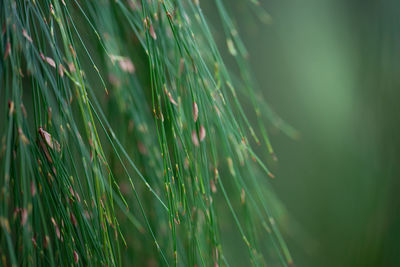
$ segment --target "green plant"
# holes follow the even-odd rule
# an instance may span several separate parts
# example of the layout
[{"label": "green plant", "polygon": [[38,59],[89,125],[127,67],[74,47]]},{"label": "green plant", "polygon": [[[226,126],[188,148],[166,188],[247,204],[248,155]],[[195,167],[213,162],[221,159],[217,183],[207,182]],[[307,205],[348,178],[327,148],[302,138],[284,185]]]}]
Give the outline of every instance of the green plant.
[{"label": "green plant", "polygon": [[[225,32],[228,50],[237,63],[240,75],[232,75],[225,65],[198,1],[77,1],[17,1],[3,0],[0,5],[1,38],[0,95],[3,103],[1,129],[0,255],[3,265],[112,265],[121,265],[125,263],[172,265],[230,265],[224,246],[227,242],[239,240],[243,255],[256,265],[279,261],[284,265],[290,264],[292,260],[269,210],[267,177],[274,177],[251,147],[264,142],[269,152],[273,154],[264,123],[266,119],[290,135],[296,134],[275,115],[254,91],[246,61],[247,53],[221,0],[215,1]],[[254,131],[240,102],[250,102],[259,126]],[[229,227],[233,221],[239,238],[222,236],[220,228]]]}]

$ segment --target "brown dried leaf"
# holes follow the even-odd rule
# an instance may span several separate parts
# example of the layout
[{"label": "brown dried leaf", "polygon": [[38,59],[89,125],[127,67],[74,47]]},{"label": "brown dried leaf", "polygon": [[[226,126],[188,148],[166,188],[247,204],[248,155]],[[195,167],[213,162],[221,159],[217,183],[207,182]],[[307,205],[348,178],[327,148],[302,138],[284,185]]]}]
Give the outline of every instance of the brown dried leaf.
[{"label": "brown dried leaf", "polygon": [[22,29],[22,33],[25,38],[30,42],[32,43],[32,38],[30,37],[25,29]]},{"label": "brown dried leaf", "polygon": [[192,138],[192,141],[195,146],[199,146],[199,139],[198,139],[196,131],[194,131],[196,130],[192,131],[192,136],[191,134]]},{"label": "brown dried leaf", "polygon": [[119,59],[118,62],[120,67],[124,72],[133,73],[135,72],[135,68],[133,63],[132,62],[129,58],[121,58],[123,59]]},{"label": "brown dried leaf", "polygon": [[74,250],[73,255],[74,257],[74,261],[76,265],[79,261],[79,256],[75,250]]},{"label": "brown dried leaf", "polygon": [[176,106],[178,105],[177,103],[173,98],[170,92],[165,88],[164,89],[164,90],[168,97],[170,102]]},{"label": "brown dried leaf", "polygon": [[203,141],[206,135],[206,133],[205,129],[203,125],[201,125],[199,131],[199,136],[200,142]]},{"label": "brown dried leaf", "polygon": [[194,122],[196,122],[198,118],[198,107],[196,102],[193,102],[193,118]]},{"label": "brown dried leaf", "polygon": [[10,53],[10,52],[11,47],[10,42],[7,42],[6,47],[4,54],[4,59],[5,61]]},{"label": "brown dried leaf", "polygon": [[45,57],[45,61],[51,66],[54,68],[56,68],[56,66],[55,62],[52,58],[48,57]]}]

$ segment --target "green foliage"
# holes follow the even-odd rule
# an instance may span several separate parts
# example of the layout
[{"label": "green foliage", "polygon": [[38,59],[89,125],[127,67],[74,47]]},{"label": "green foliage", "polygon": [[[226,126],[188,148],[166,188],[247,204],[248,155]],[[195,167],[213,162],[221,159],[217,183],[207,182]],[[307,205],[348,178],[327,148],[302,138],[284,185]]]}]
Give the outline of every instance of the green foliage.
[{"label": "green foliage", "polygon": [[[3,265],[103,265],[110,266],[127,264],[196,266],[230,265],[230,242],[236,242],[242,256],[255,265],[273,263],[290,264],[292,260],[270,211],[270,191],[267,180],[274,176],[252,148],[256,145],[265,146],[272,156],[273,152],[264,124],[268,120],[289,135],[297,134],[271,111],[254,89],[246,58],[248,54],[221,0],[214,1],[224,30],[228,53],[237,61],[238,75],[233,75],[226,67],[198,1],[180,0],[152,1],[84,1],[70,0],[19,1],[3,0],[0,5],[1,40],[0,97],[2,104],[0,129],[2,134],[0,154],[0,252]],[[247,117],[250,113],[256,115],[258,127],[254,131]],[[256,4],[249,1],[249,5],[266,17]],[[250,102],[253,110],[245,111],[242,104]]]}]

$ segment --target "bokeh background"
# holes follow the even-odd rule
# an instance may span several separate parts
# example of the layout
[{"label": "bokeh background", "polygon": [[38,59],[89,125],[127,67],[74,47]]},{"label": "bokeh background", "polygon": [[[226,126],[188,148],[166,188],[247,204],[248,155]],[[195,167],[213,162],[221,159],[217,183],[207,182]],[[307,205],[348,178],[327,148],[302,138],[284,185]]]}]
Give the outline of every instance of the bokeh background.
[{"label": "bokeh background", "polygon": [[[400,221],[399,174],[400,106],[399,101],[400,1],[316,0],[263,0],[259,3],[270,15],[269,24],[261,24],[258,17],[250,12],[245,1],[230,1],[228,6],[235,18],[241,34],[250,54],[249,60],[258,86],[273,109],[300,132],[300,138],[294,140],[270,128],[272,142],[279,160],[273,167],[277,178],[272,184],[287,213],[281,218],[281,224],[296,266],[400,266]],[[219,35],[218,18],[212,3],[207,3],[203,6],[213,24],[217,40]],[[218,40],[222,45],[225,40]]]},{"label": "bokeh background", "polygon": [[[287,244],[292,254],[295,266],[400,266],[400,64],[400,0],[260,0],[260,10],[249,4],[257,0],[223,0],[248,50],[250,67],[258,88],[273,110],[299,132],[298,138],[292,138],[267,124],[269,132],[278,161],[273,161],[264,148],[259,147],[257,153],[266,162],[276,176],[274,180],[267,178],[269,184],[281,202],[275,202],[275,196],[268,196]],[[246,266],[248,262],[241,238],[227,208],[223,206],[220,216],[228,219],[221,229],[227,248],[227,258],[237,266]],[[226,62],[234,72],[237,68],[233,59],[228,53],[219,15],[215,6],[215,0],[199,0]],[[243,100],[243,105],[250,118],[254,117],[253,108]],[[117,105],[111,101],[107,107],[110,114]],[[127,241],[138,238],[137,233],[132,231]],[[142,61],[147,61],[144,52],[139,50],[138,57],[143,56]],[[115,119],[115,128],[123,123]],[[143,235],[143,239],[152,244],[152,240]],[[146,258],[138,248],[140,258]],[[126,252],[127,261],[131,259],[130,254]],[[259,12],[266,10],[268,14]],[[83,28],[88,25],[81,23]]]}]

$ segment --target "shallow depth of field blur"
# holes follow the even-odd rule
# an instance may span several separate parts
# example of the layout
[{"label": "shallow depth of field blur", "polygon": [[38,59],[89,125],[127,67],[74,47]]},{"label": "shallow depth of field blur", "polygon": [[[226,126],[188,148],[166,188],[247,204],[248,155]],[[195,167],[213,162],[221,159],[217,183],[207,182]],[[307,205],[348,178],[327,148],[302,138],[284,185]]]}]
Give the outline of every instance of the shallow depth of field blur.
[{"label": "shallow depth of field blur", "polygon": [[[38,27],[39,35],[44,41],[40,44],[35,36],[33,41],[24,29],[9,31],[19,37],[12,42],[19,45],[19,38],[25,46],[9,46],[4,58],[5,66],[17,66],[11,59],[36,46],[40,49],[33,50],[36,57],[22,57],[29,69],[36,66],[37,72],[30,72],[25,79],[20,68],[20,78],[12,69],[3,70],[6,91],[0,88],[0,98],[12,91],[21,94],[20,100],[27,104],[29,122],[25,125],[26,133],[32,132],[32,139],[41,134],[45,136],[31,143],[19,128],[7,139],[7,164],[4,164],[7,174],[11,169],[14,180],[24,162],[32,163],[32,173],[41,173],[41,160],[38,167],[33,159],[41,157],[45,167],[57,176],[54,165],[77,169],[75,166],[85,166],[82,170],[74,170],[79,182],[96,176],[96,183],[102,181],[97,176],[110,178],[109,183],[113,175],[118,178],[118,184],[113,180],[129,203],[130,210],[126,209],[118,195],[118,210],[115,211],[115,229],[108,219],[106,238],[89,240],[94,252],[93,263],[88,249],[84,251],[83,242],[76,242],[81,261],[76,251],[73,235],[67,233],[83,233],[85,238],[100,237],[104,228],[103,220],[109,215],[102,211],[104,193],[113,193],[113,185],[101,188],[96,184],[96,203],[87,209],[102,207],[96,218],[100,218],[96,225],[77,223],[68,203],[64,206],[64,200],[52,203],[43,211],[34,208],[27,223],[27,208],[14,209],[22,214],[19,216],[22,227],[11,222],[11,234],[0,236],[5,248],[5,236],[10,251],[25,258],[12,260],[27,264],[45,262],[41,251],[36,250],[36,232],[33,238],[27,235],[37,231],[46,233],[38,223],[50,217],[53,242],[65,250],[45,252],[57,261],[94,265],[110,258],[107,253],[103,253],[104,246],[116,254],[116,262],[157,267],[170,262],[178,266],[203,261],[201,252],[203,249],[206,262],[217,262],[222,246],[224,249],[220,261],[224,263],[226,257],[231,266],[247,266],[254,259],[260,260],[252,263],[263,263],[261,255],[266,258],[268,266],[400,266],[400,0],[222,0],[236,27],[229,28],[229,35],[235,36],[237,30],[247,48],[250,71],[256,83],[256,93],[261,95],[276,114],[284,120],[279,131],[276,123],[265,122],[275,154],[267,152],[268,143],[257,146],[253,140],[250,142],[252,159],[260,158],[259,162],[265,163],[271,171],[262,174],[260,166],[241,169],[240,180],[231,178],[235,176],[231,155],[234,153],[230,142],[243,141],[243,148],[237,147],[237,161],[240,162],[241,150],[247,147],[244,137],[226,134],[236,127],[242,127],[242,117],[238,123],[231,123],[230,118],[245,113],[256,132],[263,131],[261,121],[256,120],[255,108],[250,102],[259,103],[253,98],[252,90],[249,96],[243,97],[252,86],[242,86],[237,98],[232,88],[232,96],[227,101],[239,101],[245,111],[238,110],[238,104],[231,114],[230,107],[227,108],[229,116],[215,115],[220,112],[216,105],[211,106],[211,91],[205,90],[199,94],[204,108],[199,111],[193,95],[181,93],[199,76],[200,89],[215,83],[205,83],[209,79],[214,82],[210,70],[215,68],[216,84],[218,90],[220,80],[226,79],[227,75],[219,76],[219,68],[225,67],[219,57],[216,61],[214,53],[200,53],[194,57],[197,61],[193,63],[193,71],[187,71],[187,79],[180,84],[183,68],[194,59],[179,55],[181,47],[195,39],[195,34],[199,34],[199,46],[192,46],[184,52],[189,54],[197,49],[215,48],[204,21],[186,28],[191,31],[182,31],[181,37],[169,40],[164,44],[161,39],[170,33],[163,30],[171,24],[170,20],[160,20],[157,38],[146,14],[164,1],[140,1],[148,10],[120,13],[124,4],[116,8],[118,1],[111,0],[101,2],[108,7],[115,7],[104,13],[104,24],[102,5],[92,8],[96,1],[87,1],[82,10],[77,4],[68,3],[72,16],[68,18],[75,22],[89,48],[76,46],[82,70],[75,72],[81,84],[75,82],[78,101],[88,101],[85,90],[79,91],[77,87],[86,85],[92,92],[85,111],[75,112],[78,108],[76,101],[72,104],[72,93],[69,104],[74,107],[70,115],[64,117],[64,110],[54,110],[55,117],[66,125],[68,116],[78,118],[74,129],[91,128],[97,124],[89,122],[87,127],[84,119],[89,118],[94,122],[91,110],[99,110],[96,121],[102,127],[96,142],[104,141],[109,167],[87,166],[85,159],[92,158],[92,148],[85,150],[86,146],[93,146],[93,134],[86,129],[89,143],[78,142],[81,137],[76,129],[78,139],[71,143],[70,158],[54,161],[47,151],[47,145],[53,149],[51,136],[40,127],[39,130],[35,110],[39,110],[39,121],[52,121],[51,109],[45,107],[57,106],[48,92],[63,92],[73,80],[66,76],[63,83],[49,83],[49,90],[46,79],[55,75],[55,81],[62,81],[64,73],[58,64],[59,78],[52,68],[57,69],[53,59],[42,55],[42,50],[51,57],[52,49],[46,48],[49,29],[46,24],[33,23],[28,28]],[[235,86],[251,81],[242,70],[247,62],[235,59],[236,51],[231,39],[226,40],[227,16],[219,15],[215,0],[193,0],[196,9],[190,2],[191,11],[188,14],[197,14],[199,2]],[[175,206],[175,193],[170,193],[171,180],[162,180],[163,176],[174,181],[172,166],[175,164],[176,172],[182,167],[194,182],[192,199]],[[28,184],[12,183],[10,195],[23,195],[26,203],[35,197],[42,201],[61,194],[49,186],[37,192],[33,182],[30,183],[31,197],[19,188],[28,188]],[[180,106],[183,98],[183,111],[190,115],[183,119],[190,122],[180,140],[176,140],[175,131],[183,127],[174,117],[177,104],[165,85],[179,81],[179,89],[175,93]],[[137,68],[128,73],[116,72],[121,75],[132,75],[122,83],[113,74],[114,68],[107,60],[113,58],[119,61],[132,58]],[[226,194],[220,178],[220,191],[213,190],[214,180],[209,180],[210,188],[200,195],[197,174],[215,175],[215,182],[221,176],[229,194]],[[59,172],[61,192],[76,200],[72,186],[67,187],[74,178],[67,172]],[[12,121],[14,102],[9,102],[2,115],[10,117],[9,121],[0,122],[0,130],[15,127]],[[65,220],[70,230],[62,233],[73,246],[66,245],[52,216],[60,217],[64,228],[63,218],[70,218],[70,221]],[[136,26],[124,27],[125,16],[138,23],[145,21],[143,35],[134,31]],[[112,87],[119,88],[106,97],[102,84],[96,75],[102,73]],[[146,137],[146,142],[154,147],[146,157],[135,157],[135,151],[146,150],[140,139]],[[30,157],[25,158],[15,152],[16,142],[10,142],[19,136],[24,144],[21,150]],[[2,201],[3,211],[20,204],[17,197]],[[125,249],[120,239],[114,243],[107,238],[112,233],[117,240],[119,227],[128,244]],[[196,153],[188,153],[182,143],[185,139],[192,147],[200,147],[197,132],[199,131],[201,150],[194,150]],[[23,14],[28,1],[17,1],[13,9]],[[82,212],[79,199],[74,204],[79,218],[92,219]],[[132,135],[133,117],[139,114],[138,135]],[[111,47],[103,47],[103,35],[97,42],[93,29],[98,27],[104,33],[104,43]],[[102,164],[103,150],[96,146],[95,164]],[[44,126],[57,140],[58,124]],[[209,218],[218,218],[205,223],[205,212],[215,203],[215,215],[206,213]],[[247,234],[261,244],[261,254],[248,241]],[[68,53],[64,36],[64,49],[58,50],[69,55],[76,53],[71,45]],[[12,215],[7,213],[0,223],[4,229],[10,228],[6,219]],[[292,257],[289,256],[279,233],[275,232],[275,225],[281,232]],[[244,182],[254,172],[250,187],[244,191]],[[186,190],[183,182],[178,196],[186,200]],[[207,140],[204,125],[197,121],[199,114],[211,121],[203,120],[207,130]],[[93,193],[87,189],[82,190],[82,196],[91,199]],[[270,241],[259,235],[260,229],[267,235],[273,230]],[[96,27],[85,23],[93,14]],[[8,167],[12,151],[16,166]],[[176,218],[182,217],[182,226],[175,232],[174,222],[177,225],[181,223]],[[161,121],[162,135],[156,136],[158,124]],[[164,126],[163,106],[169,116]],[[141,182],[137,192],[131,180]],[[107,51],[122,51],[124,58]],[[12,262],[0,252],[3,263]],[[40,81],[29,86],[31,76]],[[227,196],[231,194],[236,197],[232,205]],[[47,247],[47,233],[40,243]],[[135,102],[135,107],[128,112],[126,106]],[[206,114],[209,107],[215,107],[215,113]],[[69,139],[58,138],[64,147]],[[24,147],[30,143],[34,149],[32,152]],[[248,2],[260,2],[260,9]],[[88,55],[92,53],[99,70]],[[113,141],[121,139],[116,150]],[[44,176],[35,177],[36,182],[44,180]],[[181,66],[172,66],[172,62],[182,62]],[[46,101],[34,98],[39,93]],[[93,174],[87,175],[87,169],[93,168]],[[195,160],[189,165],[188,154]],[[199,73],[195,63],[202,63]],[[247,196],[251,205],[244,205]],[[102,121],[112,121],[104,127]],[[54,11],[52,4],[45,8]],[[147,133],[147,123],[150,122],[150,131]],[[110,204],[117,199],[107,198]],[[123,158],[116,151],[124,151]],[[171,200],[167,207],[163,200]],[[142,47],[141,40],[149,41]],[[214,131],[215,124],[222,130]],[[135,93],[144,93],[135,99]],[[225,81],[224,88],[232,83]],[[159,199],[158,194],[168,193]],[[172,16],[168,11],[163,17]],[[171,152],[164,158],[164,151]],[[171,66],[177,70],[165,70]],[[17,94],[9,94],[17,100]],[[155,106],[161,116],[158,119]],[[129,161],[128,169],[123,162]],[[43,82],[45,88],[38,90]],[[8,38],[3,43],[10,45]],[[35,214],[46,214],[40,218]],[[261,213],[258,206],[264,206]],[[243,223],[245,231],[242,230],[240,224]],[[263,111],[271,111],[264,106]],[[53,154],[61,159],[61,154]],[[9,57],[11,64],[5,61]],[[146,172],[146,178],[140,172]],[[25,235],[18,235],[23,230]],[[268,225],[264,221],[268,217]],[[162,250],[166,251],[166,259]]]},{"label": "shallow depth of field blur", "polygon": [[[399,102],[400,3],[395,1],[314,0],[294,1],[262,0],[262,4],[271,16],[269,25],[260,25],[256,17],[243,12],[242,1],[232,1],[230,9],[238,19],[238,26],[249,51],[252,70],[265,97],[275,111],[300,132],[300,139],[293,140],[276,131],[272,135],[272,142],[279,160],[277,164],[271,163],[277,177],[272,184],[287,210],[282,226],[296,266],[400,266],[399,244],[400,232],[399,177],[400,106]],[[212,20],[212,5],[208,5],[208,12]],[[240,252],[237,257],[240,263]]]}]

